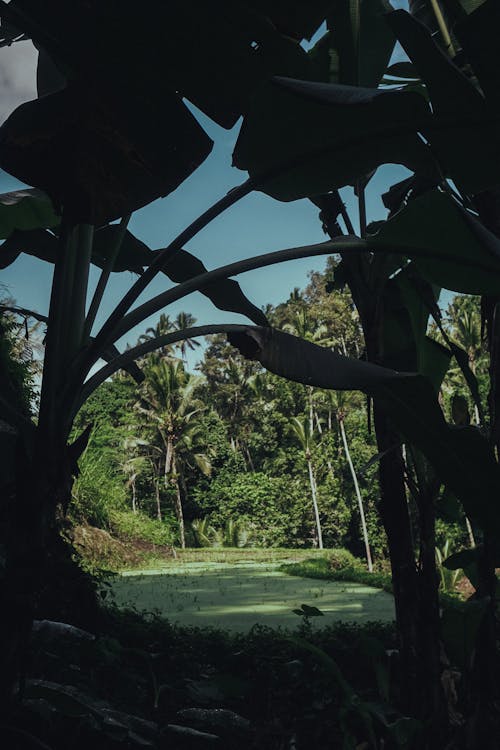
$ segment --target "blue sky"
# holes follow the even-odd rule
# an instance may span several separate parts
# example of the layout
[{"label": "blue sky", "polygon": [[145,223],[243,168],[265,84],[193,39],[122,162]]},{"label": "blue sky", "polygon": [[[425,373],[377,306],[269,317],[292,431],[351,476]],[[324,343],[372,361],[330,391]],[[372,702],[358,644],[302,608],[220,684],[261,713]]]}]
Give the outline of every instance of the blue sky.
[{"label": "blue sky", "polygon": [[[325,241],[316,209],[308,200],[282,204],[260,193],[254,193],[226,212],[205,229],[186,246],[210,268],[267,251]],[[203,127],[214,142],[213,151],[203,165],[170,196],[155,202],[133,214],[129,229],[152,248],[162,247],[202,212],[230,189],[244,181],[247,175],[231,166],[231,158],[239,127],[226,131],[192,108]],[[257,305],[276,304],[286,299],[293,287],[305,287],[309,270],[324,269],[325,261],[321,258],[296,261],[244,274],[238,280],[247,296]],[[18,304],[42,312],[48,309],[52,267],[29,256],[22,256],[3,272],[0,280]],[[3,73],[4,107],[0,117],[5,117],[16,104],[34,96],[36,58],[31,43],[24,42],[11,49],[0,51],[0,69]],[[197,318],[199,324],[230,322],[248,322],[243,317],[217,310],[198,292],[165,310],[174,317],[181,310],[189,311]],[[379,196],[387,187],[408,174],[404,168],[390,165],[379,169],[370,183],[367,195],[367,210],[369,220],[385,217],[386,213]],[[97,323],[102,322],[135,279],[132,274],[124,273],[112,276]],[[0,170],[0,193],[16,189],[21,183]],[[156,323],[158,314],[130,333],[120,344],[134,343],[147,326]],[[163,275],[152,283],[140,301],[167,288],[168,282]],[[356,211],[351,189],[345,189],[342,194],[355,223]],[[92,275],[90,292],[98,277],[96,270]],[[191,357],[190,365],[194,364],[196,357]],[[14,49],[14,57],[7,57]]]}]

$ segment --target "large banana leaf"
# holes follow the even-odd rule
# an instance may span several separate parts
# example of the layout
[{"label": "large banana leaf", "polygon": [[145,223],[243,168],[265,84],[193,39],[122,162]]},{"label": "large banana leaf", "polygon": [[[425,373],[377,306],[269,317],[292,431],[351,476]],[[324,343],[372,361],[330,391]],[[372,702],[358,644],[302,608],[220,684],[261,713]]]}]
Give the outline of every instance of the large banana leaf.
[{"label": "large banana leaf", "polygon": [[60,218],[55,212],[49,197],[40,190],[32,189],[22,189],[0,195],[0,239],[7,238],[16,230],[29,230],[41,227],[56,227],[60,222]]},{"label": "large banana leaf", "polygon": [[[139,9],[135,0],[110,0],[103,2],[52,0],[13,0],[13,4],[43,28],[50,30],[50,39],[40,38],[39,42],[59,64],[62,58],[74,75],[84,75],[88,79],[106,79],[108,84],[125,79],[132,89],[160,99],[173,90],[183,95],[223,127],[232,127],[246,107],[249,95],[272,74],[307,76],[308,61],[304,50],[286,31],[280,34],[275,23],[285,16],[283,4],[244,3],[239,0],[220,0],[216,3],[208,3],[204,0],[150,0]],[[322,21],[327,1],[316,1],[303,7],[298,2],[291,4],[289,21],[296,28],[298,39],[313,32]],[[31,23],[29,31],[36,41],[36,31]]]},{"label": "large banana leaf", "polygon": [[385,14],[393,9],[388,0],[350,0],[346,2],[334,4],[327,18],[328,31],[309,52],[312,68],[312,79],[318,81],[374,87],[378,85],[388,65],[395,43],[395,36],[386,22]]},{"label": "large banana leaf", "polygon": [[488,0],[480,3],[475,0],[462,0],[470,13],[455,25],[455,31],[462,45],[468,61],[472,66],[474,72],[479,80],[481,87],[497,111],[500,106],[500,67],[498,57],[498,30],[500,26],[500,7],[497,0]]},{"label": "large banana leaf", "polygon": [[[11,264],[23,252],[53,264],[57,258],[58,246],[57,237],[51,233],[42,229],[15,231],[0,247],[0,268],[4,268]],[[208,297],[218,309],[234,312],[244,315],[258,325],[267,326],[267,320],[263,312],[244,295],[238,282],[231,279],[219,279],[201,289],[201,293]],[[122,241],[119,252],[112,269],[117,272],[126,270],[139,273],[153,262],[160,250],[154,251],[127,230]],[[208,271],[201,261],[185,250],[179,250],[162,271],[175,283],[181,283]],[[110,250],[113,246],[116,234],[119,230],[118,225],[108,225],[95,232],[92,253],[92,263],[101,268],[105,266]]]},{"label": "large banana leaf", "polygon": [[260,189],[278,199],[287,201],[321,194],[350,183],[384,163],[398,163],[421,172],[434,173],[434,163],[427,149],[416,134],[417,123],[425,121],[430,115],[425,99],[415,92],[387,91],[276,78],[260,91],[243,123],[233,156],[235,166],[249,171]]},{"label": "large banana leaf", "polygon": [[[498,122],[493,119],[487,102],[475,86],[453,63],[445,52],[438,46],[428,30],[405,11],[395,11],[387,16],[387,21],[393,30],[424,81],[430,96],[434,114],[438,121],[438,127],[433,127],[433,119],[422,129],[425,136],[429,139],[444,174],[452,178],[467,191],[476,192],[498,184],[498,161],[500,157],[500,140],[498,136]],[[449,122],[451,127],[443,127],[443,121]]]},{"label": "large banana leaf", "polygon": [[[449,195],[434,189],[413,200],[392,218],[383,224],[377,234],[369,240],[374,248],[381,247],[388,243],[397,246],[400,242],[401,254],[411,256],[419,270],[428,280],[437,285],[454,291],[471,294],[500,293],[500,241],[481,225],[474,215],[466,211]],[[422,248],[435,257],[429,260],[421,256]]]},{"label": "large banana leaf", "polygon": [[175,93],[164,92],[161,97],[152,98],[127,86],[122,81],[121,90],[100,87],[96,82],[92,85],[75,84],[63,90],[18,107],[0,129],[0,166],[24,182],[45,190],[58,210],[63,204],[73,221],[98,225],[120,217],[175,189],[209,154],[213,144]]},{"label": "large banana leaf", "polygon": [[230,343],[237,347],[246,358],[257,360],[267,369],[276,374],[301,383],[327,389],[344,390],[369,390],[378,384],[391,382],[398,379],[412,377],[365,361],[352,359],[339,354],[330,349],[318,346],[305,340],[272,328],[249,327],[244,333],[232,333],[228,335]]},{"label": "large banana leaf", "polygon": [[318,28],[331,8],[333,0],[309,0],[305,2],[301,0],[248,0],[247,5],[271,19],[280,32],[298,39],[304,38],[309,39]]}]

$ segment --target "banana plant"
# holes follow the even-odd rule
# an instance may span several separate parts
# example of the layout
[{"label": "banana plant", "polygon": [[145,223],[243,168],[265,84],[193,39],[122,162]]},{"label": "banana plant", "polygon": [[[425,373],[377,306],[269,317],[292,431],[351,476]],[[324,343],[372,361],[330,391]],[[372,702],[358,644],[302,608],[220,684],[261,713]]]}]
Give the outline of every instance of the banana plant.
[{"label": "banana plant", "polygon": [[[404,303],[407,267],[417,271],[418,300],[432,286],[500,298],[500,242],[473,210],[473,198],[498,185],[498,65],[473,43],[479,28],[495,49],[493,0],[458,20],[456,28],[481,89],[441,51],[425,28],[403,11],[392,11],[386,2],[313,3],[270,4],[263,15],[259,1],[214,8],[200,1],[189,5],[156,3],[142,15],[131,0],[121,3],[119,24],[104,4],[16,1],[0,3],[0,15],[8,40],[16,27],[41,49],[38,75],[40,98],[19,107],[0,129],[0,166],[34,188],[0,199],[3,237],[0,262],[5,266],[25,251],[55,264],[38,423],[13,408],[7,394],[0,394],[0,416],[17,430],[18,471],[5,480],[14,499],[3,586],[1,706],[9,706],[30,624],[56,505],[65,503],[89,431],[67,445],[73,419],[85,399],[110,375],[157,348],[211,333],[227,331],[242,353],[276,373],[311,386],[337,390],[359,389],[374,397],[386,526],[390,534],[399,628],[404,647],[402,663],[416,713],[421,717],[436,689],[435,673],[422,675],[419,648],[410,659],[419,600],[413,550],[408,535],[401,455],[387,452],[401,435],[418,449],[480,528],[500,533],[500,517],[492,499],[500,493],[500,472],[488,440],[474,428],[453,429],[444,421],[435,384],[444,353],[425,337],[424,315]],[[355,360],[268,327],[264,314],[244,297],[233,275],[285,261],[338,253],[364,328],[369,361]],[[354,183],[360,199],[359,238],[343,206],[336,203],[349,236],[337,236],[321,244],[276,251],[208,271],[184,246],[211,221],[255,189],[284,201],[319,196],[327,208],[335,201],[338,188]],[[230,127],[245,114],[234,156],[234,165],[249,172],[249,178],[221,199],[163,248],[150,250],[126,229],[132,211],[173,190],[208,156],[212,143],[180,98],[184,96],[222,126]],[[109,349],[138,323],[198,289],[219,308],[244,313],[256,326],[201,326],[165,333],[118,355]],[[368,232],[363,194],[370,173],[385,162],[403,164],[415,173],[409,185],[397,189],[396,209],[388,221]],[[94,325],[110,274],[127,268],[141,274],[99,330]],[[378,86],[397,36],[417,72],[417,81],[399,88]],[[139,305],[137,299],[159,272],[176,285]],[[325,18],[328,37],[308,56],[297,41],[309,37]],[[88,280],[91,263],[102,269],[97,288],[89,300]],[[140,56],[130,54],[139,37],[149,39]],[[90,376],[91,368],[105,356],[111,360]],[[187,47],[193,55],[191,66],[185,65]],[[89,62],[89,44],[96,53]]]}]

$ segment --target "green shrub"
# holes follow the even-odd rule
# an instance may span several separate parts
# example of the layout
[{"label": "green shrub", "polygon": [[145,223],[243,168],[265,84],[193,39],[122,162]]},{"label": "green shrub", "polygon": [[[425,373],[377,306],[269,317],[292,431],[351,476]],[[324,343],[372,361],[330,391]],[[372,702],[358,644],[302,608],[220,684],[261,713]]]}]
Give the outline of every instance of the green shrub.
[{"label": "green shrub", "polygon": [[80,473],[73,487],[71,504],[69,510],[70,516],[74,521],[102,528],[109,526],[110,514],[114,509],[123,508],[126,501],[124,484],[110,475],[106,460],[94,452],[87,451],[82,458],[79,465]]},{"label": "green shrub", "polygon": [[[302,562],[282,565],[281,570],[291,575],[322,579],[359,583],[379,588],[392,594],[392,580],[390,575],[376,572],[370,573],[366,570],[364,563],[351,555],[348,551],[340,549],[329,553],[328,557],[318,558],[310,558]],[[332,558],[334,562],[332,567]]]},{"label": "green shrub", "polygon": [[287,477],[273,477],[261,472],[242,472],[234,473],[221,471],[206,490],[192,493],[201,517],[208,517],[210,525],[217,529],[224,529],[229,521],[237,521],[254,528],[252,543],[260,547],[286,547],[303,546],[310,543],[313,527],[313,519],[310,501],[304,502],[304,489],[301,483]]},{"label": "green shrub", "polygon": [[109,520],[112,531],[119,537],[126,539],[140,540],[160,546],[173,545],[177,540],[177,523],[173,518],[169,517],[161,521],[157,519],[152,519],[140,512],[136,513],[129,511],[123,511],[113,510],[110,514]]},{"label": "green shrub", "polygon": [[335,571],[351,567],[359,569],[360,571],[364,571],[366,567],[362,561],[358,559],[349,551],[341,548],[342,549],[336,549],[330,552],[328,560],[330,570]]}]

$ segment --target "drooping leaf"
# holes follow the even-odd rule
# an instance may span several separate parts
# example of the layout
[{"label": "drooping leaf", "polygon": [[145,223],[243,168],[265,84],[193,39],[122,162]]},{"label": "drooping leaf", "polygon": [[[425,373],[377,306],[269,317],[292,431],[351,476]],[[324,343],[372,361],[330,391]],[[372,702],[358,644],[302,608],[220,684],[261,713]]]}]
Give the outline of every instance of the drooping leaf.
[{"label": "drooping leaf", "polygon": [[[152,260],[152,250],[144,243],[127,230],[123,237],[118,254],[113,265],[113,272],[129,271],[134,273],[141,274],[146,266],[148,266]],[[101,267],[103,267],[109,256],[110,251],[113,247],[119,227],[116,223],[102,227],[95,232],[92,250],[92,262]]]},{"label": "drooping leaf", "polygon": [[[137,384],[143,383],[145,376],[143,372],[134,361],[131,362],[126,364],[122,369],[129,374]],[[120,356],[120,351],[113,343],[100,353],[103,360],[108,363],[113,361],[116,357]]]},{"label": "drooping leaf", "polygon": [[455,31],[461,43],[467,59],[479,80],[481,86],[492,106],[498,110],[500,106],[500,73],[497,50],[498,30],[500,23],[500,8],[496,0],[487,0],[483,2],[475,2],[467,0],[467,9],[468,15],[455,25]]},{"label": "drooping leaf", "polygon": [[6,311],[7,312],[11,312],[28,318],[30,317],[41,322],[48,323],[48,317],[35,311],[17,306],[12,306],[0,304],[0,312]]},{"label": "drooping leaf", "polygon": [[[468,294],[498,293],[500,289],[500,241],[483,227],[473,215],[466,211],[447,194],[436,190],[428,192],[412,201],[403,209],[383,225],[379,232],[369,240],[376,247],[388,243],[401,245],[401,253],[413,257],[416,265],[425,278],[441,287]],[[417,248],[434,255],[433,259],[424,259]]]},{"label": "drooping leaf", "polygon": [[51,201],[47,195],[40,190],[34,189],[22,189],[0,195],[0,239],[8,238],[16,229],[21,230],[55,227],[60,223],[60,218],[55,212]]},{"label": "drooping leaf", "polygon": [[[453,63],[450,58],[436,43],[425,26],[404,11],[400,10],[387,15],[387,20],[424,81],[429,92],[434,114],[439,126],[434,127],[432,118],[422,129],[425,136],[429,139],[444,174],[452,178],[468,191],[476,192],[498,184],[498,175],[496,165],[500,155],[500,141],[498,137],[498,124],[489,119],[491,114],[483,97],[471,82]],[[449,122],[451,127],[443,127],[443,121]]]},{"label": "drooping leaf", "polygon": [[463,504],[466,514],[483,528],[488,528],[494,533],[500,532],[500,508],[492,499],[500,493],[500,470],[487,440],[476,427],[455,427],[447,425],[437,400],[437,395],[429,381],[421,375],[410,379],[395,379],[390,385],[382,384],[375,389],[374,395],[382,401],[385,410],[399,432],[422,452],[432,465],[438,478],[450,489]]},{"label": "drooping leaf", "polygon": [[[261,310],[251,303],[243,293],[238,282],[231,279],[223,279],[214,282],[202,288],[201,293],[208,297],[219,310],[235,312],[244,315],[258,325],[268,326],[268,322]],[[153,250],[127,230],[125,235],[114,267],[114,271],[128,270],[140,273],[144,267],[149,266],[155,259],[160,250]],[[162,270],[165,275],[176,283],[181,283],[202,274],[207,271],[203,263],[188,251],[180,250],[165,266]],[[113,237],[118,228],[114,225],[103,228],[96,232],[93,249],[93,261],[102,266],[107,256],[107,250],[113,243]]]},{"label": "drooping leaf", "polygon": [[[231,279],[222,279],[203,287],[200,291],[211,300],[214,305],[220,310],[236,312],[247,317],[258,325],[267,326],[268,322],[263,312],[249,301],[243,293],[238,282]],[[174,259],[162,269],[165,274],[176,283],[181,283],[206,272],[207,270],[201,261],[189,252],[184,250],[175,255]]]},{"label": "drooping leaf", "polygon": [[391,216],[406,205],[407,202],[417,197],[430,189],[434,188],[438,185],[436,179],[431,179],[414,174],[410,177],[398,182],[391,186],[388,191],[381,195],[383,204],[389,211]]},{"label": "drooping leaf", "polygon": [[[181,0],[150,0],[139,14],[135,0],[111,0],[101,3],[78,0],[68,3],[63,0],[47,0],[42,5],[36,0],[14,0],[38,25],[50,30],[50,40],[37,38],[36,29],[30,26],[31,35],[51,56],[58,65],[62,62],[69,63],[74,76],[85,76],[86,80],[103,81],[113,89],[115,83],[123,79],[135,94],[142,90],[145,97],[156,97],[159,101],[172,90],[180,93],[223,127],[232,127],[247,106],[249,95],[273,74],[307,77],[307,56],[296,40],[286,33],[280,33],[274,20],[284,17],[283,7],[260,8],[258,3],[244,3],[237,0],[221,0],[215,4],[197,0],[186,3]],[[312,8],[295,6],[295,19],[288,17],[291,23],[297,22],[299,39],[322,19],[324,2],[316,0]],[[140,44],[140,54],[134,54],[140,40],[146,40],[147,44]]]},{"label": "drooping leaf", "polygon": [[426,101],[417,93],[379,90],[275,78],[271,83],[261,89],[244,121],[233,156],[233,162],[238,168],[247,170],[257,180],[266,175],[266,182],[258,188],[278,199],[287,201],[325,193],[353,182],[384,163],[399,163],[418,171],[433,174],[434,168],[427,149],[416,135],[416,124],[429,117]]},{"label": "drooping leaf", "polygon": [[444,378],[449,368],[451,357],[451,353],[449,349],[427,335],[421,345],[419,352],[419,372],[431,381],[436,393],[439,393]]},{"label": "drooping leaf", "polygon": [[231,344],[237,348],[244,357],[258,361],[267,369],[276,374],[294,381],[326,389],[345,390],[369,390],[377,384],[383,382],[391,382],[403,376],[398,372],[366,362],[345,357],[327,348],[321,347],[305,340],[272,328],[249,327],[244,333],[231,333],[227,335]]},{"label": "drooping leaf", "polygon": [[21,253],[25,253],[33,256],[50,263],[55,263],[57,255],[57,237],[44,229],[28,229],[26,230],[14,230],[11,234],[0,247],[0,268],[6,268],[18,258]]},{"label": "drooping leaf", "polygon": [[126,81],[121,84],[111,87],[76,83],[63,90],[18,107],[0,129],[0,166],[24,182],[44,190],[51,198],[57,210],[63,205],[74,223],[101,224],[120,217],[172,191],[205,160],[213,144],[176,94],[166,92],[154,98],[139,90],[132,90]]},{"label": "drooping leaf", "polygon": [[384,410],[404,439],[418,448],[429,461],[441,482],[449,487],[461,501],[469,518],[495,534],[500,532],[500,506],[491,499],[500,496],[500,470],[487,439],[474,427],[450,427],[446,423],[433,386],[428,379],[420,375],[406,375],[372,364],[343,357],[329,350],[273,329],[248,328],[245,333],[229,334],[229,340],[245,357],[259,361],[265,368],[276,374],[294,381],[326,389],[345,390],[358,389],[373,395],[383,406]]}]

